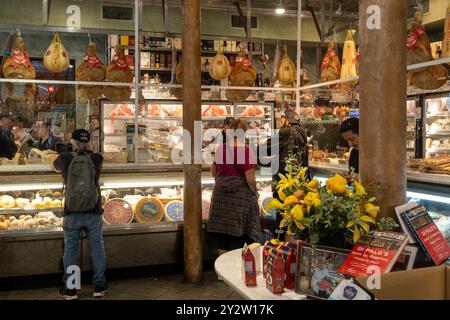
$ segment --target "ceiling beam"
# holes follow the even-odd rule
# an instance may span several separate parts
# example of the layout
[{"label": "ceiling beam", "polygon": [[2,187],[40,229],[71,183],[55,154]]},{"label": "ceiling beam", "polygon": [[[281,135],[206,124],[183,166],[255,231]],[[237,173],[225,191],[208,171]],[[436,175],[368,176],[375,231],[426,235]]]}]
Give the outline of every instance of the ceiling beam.
[{"label": "ceiling beam", "polygon": [[243,25],[247,38],[249,35],[249,31],[247,29],[247,17],[245,16],[244,15],[239,3],[236,0],[234,3],[238,11],[241,23],[241,25]]}]

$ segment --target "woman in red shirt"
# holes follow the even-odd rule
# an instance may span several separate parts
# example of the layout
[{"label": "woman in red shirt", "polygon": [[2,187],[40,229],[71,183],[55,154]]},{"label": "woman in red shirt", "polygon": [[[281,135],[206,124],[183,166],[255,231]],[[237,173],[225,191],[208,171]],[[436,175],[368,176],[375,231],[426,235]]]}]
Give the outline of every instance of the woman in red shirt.
[{"label": "woman in red shirt", "polygon": [[255,175],[256,159],[253,153],[245,143],[245,139],[239,136],[239,132],[243,133],[249,128],[245,121],[238,119],[231,124],[230,129],[227,133],[233,132],[235,138],[227,139],[228,143],[219,145],[215,157],[215,161],[211,169],[211,173],[215,178],[215,185],[211,201],[210,214],[207,229],[208,233],[217,241],[219,255],[234,249],[240,248],[246,243],[261,242],[261,230],[259,220],[259,213],[258,198]]}]

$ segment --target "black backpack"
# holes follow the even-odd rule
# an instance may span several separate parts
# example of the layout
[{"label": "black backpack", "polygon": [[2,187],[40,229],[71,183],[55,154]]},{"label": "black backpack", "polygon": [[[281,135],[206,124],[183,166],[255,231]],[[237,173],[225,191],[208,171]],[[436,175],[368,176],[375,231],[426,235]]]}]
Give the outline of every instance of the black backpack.
[{"label": "black backpack", "polygon": [[91,155],[84,152],[73,153],[73,158],[68,169],[67,184],[65,187],[65,207],[69,212],[80,213],[88,213],[93,211],[98,203],[99,197],[99,190],[95,180],[96,170],[95,165],[92,160]]}]

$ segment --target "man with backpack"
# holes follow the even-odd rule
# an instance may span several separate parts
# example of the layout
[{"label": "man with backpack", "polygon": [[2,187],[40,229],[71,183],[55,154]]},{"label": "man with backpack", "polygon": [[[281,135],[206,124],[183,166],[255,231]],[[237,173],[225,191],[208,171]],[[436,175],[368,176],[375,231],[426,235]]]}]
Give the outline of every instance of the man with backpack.
[{"label": "man with backpack", "polygon": [[64,219],[63,227],[64,233],[64,253],[63,257],[64,271],[64,286],[60,291],[59,295],[67,300],[78,299],[76,289],[70,279],[73,272],[73,268],[78,262],[78,247],[81,229],[85,231],[87,238],[94,271],[93,279],[94,289],[93,297],[101,297],[105,295],[107,288],[105,276],[106,262],[102,231],[103,224],[102,215],[101,197],[99,183],[100,173],[104,157],[98,153],[93,153],[87,149],[90,138],[89,131],[82,129],[72,132],[72,143],[74,152],[64,152],[54,162],[54,167],[63,177],[65,190]]}]

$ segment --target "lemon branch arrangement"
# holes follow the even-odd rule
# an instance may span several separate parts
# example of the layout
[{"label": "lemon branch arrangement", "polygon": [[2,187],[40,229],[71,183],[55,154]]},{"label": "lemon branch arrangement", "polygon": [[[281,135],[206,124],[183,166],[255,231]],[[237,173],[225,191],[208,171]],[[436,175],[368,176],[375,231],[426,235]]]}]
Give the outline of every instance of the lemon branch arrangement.
[{"label": "lemon branch arrangement", "polygon": [[300,168],[293,166],[289,166],[286,175],[279,174],[279,181],[275,187],[280,200],[272,199],[266,203],[266,210],[276,210],[283,218],[280,224],[280,228],[287,228],[287,233],[298,239],[304,239],[313,245],[318,244],[321,240],[332,237],[339,233],[343,234],[350,231],[353,235],[353,243],[357,242],[362,234],[366,234],[372,229],[376,227],[376,218],[380,209],[375,203],[376,199],[369,197],[364,187],[358,181],[353,180],[348,183],[346,179],[338,174],[328,179],[324,185],[320,185],[317,179],[307,179],[307,168]]}]

